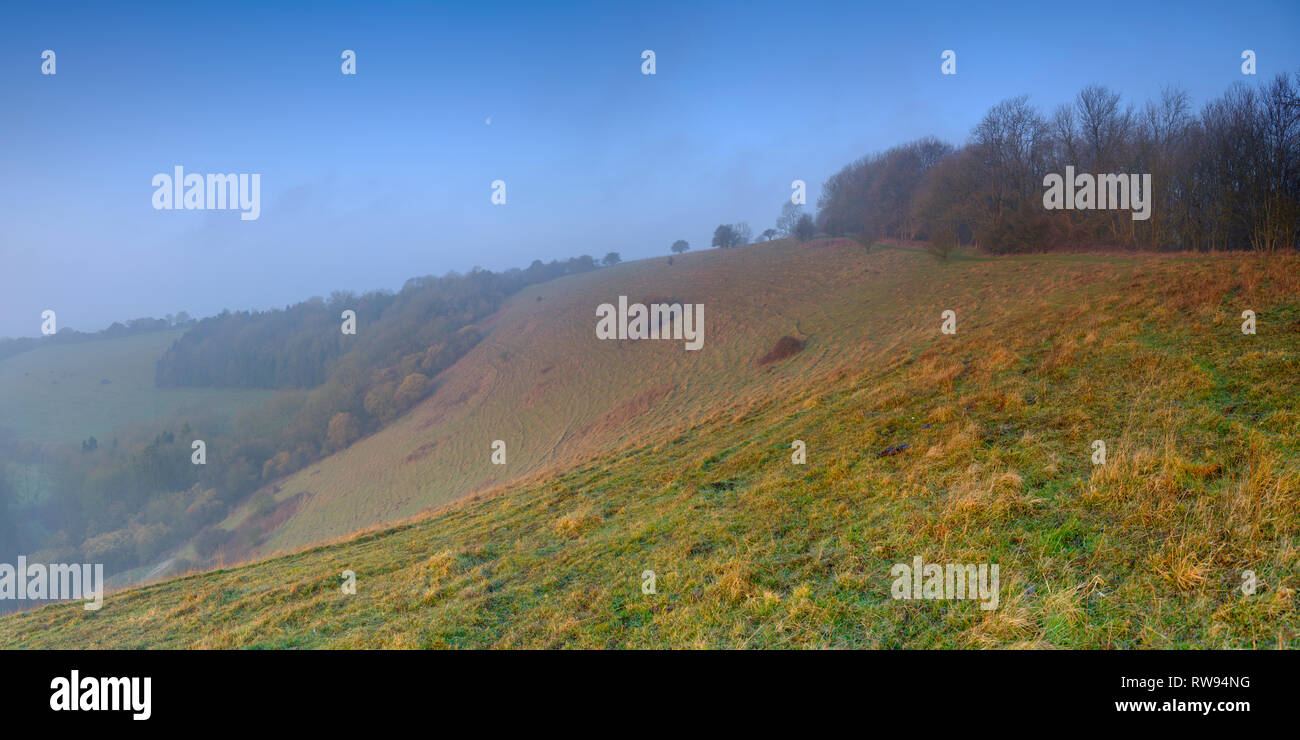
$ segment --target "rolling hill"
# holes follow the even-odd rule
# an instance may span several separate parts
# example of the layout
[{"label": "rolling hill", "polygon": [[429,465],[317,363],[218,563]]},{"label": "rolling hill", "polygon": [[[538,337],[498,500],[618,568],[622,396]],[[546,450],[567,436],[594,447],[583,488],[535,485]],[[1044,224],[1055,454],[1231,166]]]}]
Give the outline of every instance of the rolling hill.
[{"label": "rolling hill", "polygon": [[[0,619],[0,647],[1008,647],[1296,647],[1300,633],[1294,593],[1300,582],[1300,260],[1293,255],[1042,255],[998,258],[962,254],[943,264],[916,250],[824,240],[803,245],[781,242],[630,263],[530,287],[517,295],[485,326],[488,338],[437,379],[438,391],[400,420],[270,488],[275,505],[241,509],[225,523],[236,535],[227,558],[254,562],[111,593],[99,613],[59,604]],[[677,341],[597,341],[594,308],[620,297],[706,305],[705,348],[690,353]],[[927,562],[998,563],[1002,571],[999,608],[985,612],[974,601],[909,601],[890,598],[891,566],[919,556]],[[1258,314],[1258,334],[1240,332],[1242,310]],[[492,465],[490,443],[506,442],[507,465]],[[792,464],[793,441],[806,442],[807,464]],[[956,334],[939,331],[945,310],[956,312]],[[356,594],[339,589],[343,571],[356,573]],[[1093,464],[1095,439],[1108,447],[1106,462]],[[1259,585],[1242,593],[1245,570]],[[642,592],[650,570],[656,593]]]},{"label": "rolling hill", "polygon": [[[862,347],[869,324],[853,318],[867,298],[862,289],[874,269],[861,260],[860,248],[847,242],[810,247],[808,253],[774,247],[685,255],[669,265],[665,259],[636,262],[526,288],[487,324],[488,337],[437,380],[438,390],[422,406],[382,431],[274,485],[283,509],[265,519],[282,522],[258,548],[236,554],[240,559],[298,547],[404,517],[534,472],[566,470],[580,461],[643,443],[647,439],[692,427],[727,408],[756,403],[846,365]],[[707,307],[705,350],[688,352],[681,341],[601,341],[594,335],[595,307],[622,295],[632,302],[704,303]],[[808,342],[800,377],[755,362],[786,334]],[[507,465],[490,465],[491,443],[505,441]],[[234,529],[250,518],[248,509],[235,513],[226,525]],[[859,280],[829,273],[849,269]]]}]

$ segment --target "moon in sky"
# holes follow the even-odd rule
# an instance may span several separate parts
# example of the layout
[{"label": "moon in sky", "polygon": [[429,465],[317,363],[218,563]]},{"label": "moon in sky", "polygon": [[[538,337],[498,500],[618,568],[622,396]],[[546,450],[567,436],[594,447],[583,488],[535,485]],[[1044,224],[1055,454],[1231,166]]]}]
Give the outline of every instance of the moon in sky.
[{"label": "moon in sky", "polygon": [[491,116],[487,116],[485,120],[485,124],[490,126],[492,121]]}]

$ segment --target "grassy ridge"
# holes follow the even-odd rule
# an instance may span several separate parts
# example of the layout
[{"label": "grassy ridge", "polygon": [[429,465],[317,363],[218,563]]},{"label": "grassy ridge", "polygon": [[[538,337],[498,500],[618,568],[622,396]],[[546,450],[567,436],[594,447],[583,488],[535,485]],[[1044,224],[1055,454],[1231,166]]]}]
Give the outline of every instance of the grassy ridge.
[{"label": "grassy ridge", "polygon": [[[703,363],[725,358],[711,373],[659,367],[686,387],[672,412],[695,411],[680,423],[636,423],[632,439],[602,432],[593,451],[532,472],[409,523],[241,567],[194,575],[111,595],[99,613],[59,604],[0,620],[2,647],[992,647],[1297,647],[1300,629],[1294,594],[1300,583],[1300,415],[1295,384],[1300,375],[1300,261],[1293,257],[1133,257],[1082,255],[955,260],[941,265],[907,250],[777,246],[702,254],[731,275],[699,299],[712,311]],[[990,613],[970,601],[896,601],[889,598],[890,566],[919,555],[929,562],[999,562],[1002,603]],[[732,341],[776,328],[793,322],[808,350],[760,369]],[[655,351],[644,341],[631,347],[586,347],[573,364],[617,362],[620,352],[639,352],[607,372],[613,383]],[[591,331],[589,318],[578,326],[537,324],[524,334]],[[1242,335],[1239,314],[1248,308],[1259,315],[1259,335]],[[939,334],[939,314],[949,308],[958,314],[957,335]],[[1110,459],[1099,467],[1089,460],[1093,439],[1106,440]],[[617,281],[602,292],[621,291],[630,275],[610,270],[589,278]],[[807,441],[808,465],[791,465],[790,443]],[[356,571],[357,595],[341,594],[339,573]],[[658,595],[641,594],[641,573],[656,571]],[[1247,568],[1261,584],[1252,597],[1238,590]],[[778,276],[758,278],[767,263]]]}]

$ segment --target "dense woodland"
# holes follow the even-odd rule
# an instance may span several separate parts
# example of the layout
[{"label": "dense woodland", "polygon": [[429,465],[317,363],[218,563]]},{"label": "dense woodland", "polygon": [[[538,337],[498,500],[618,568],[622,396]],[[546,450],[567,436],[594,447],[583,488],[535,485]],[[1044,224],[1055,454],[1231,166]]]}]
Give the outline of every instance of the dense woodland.
[{"label": "dense woodland", "polygon": [[[1284,74],[1255,86],[1240,82],[1196,111],[1185,91],[1167,87],[1158,98],[1136,106],[1123,101],[1119,93],[1097,86],[1086,87],[1072,101],[1049,112],[1039,111],[1023,96],[1003,101],[988,111],[965,144],[957,148],[929,137],[854,161],[824,183],[816,224],[824,234],[929,241],[940,254],[961,243],[998,253],[1094,248],[1157,250],[1276,250],[1300,245],[1300,100],[1294,79]],[[1150,173],[1152,183],[1150,219],[1134,220],[1128,210],[1046,210],[1044,177],[1064,174],[1068,165],[1077,173]]]}]

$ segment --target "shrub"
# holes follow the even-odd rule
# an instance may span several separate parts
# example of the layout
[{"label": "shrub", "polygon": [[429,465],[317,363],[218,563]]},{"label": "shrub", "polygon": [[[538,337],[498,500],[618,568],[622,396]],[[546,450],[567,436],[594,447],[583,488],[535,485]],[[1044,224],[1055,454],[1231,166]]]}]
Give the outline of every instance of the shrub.
[{"label": "shrub", "polygon": [[774,347],[767,353],[758,359],[757,364],[760,366],[785,359],[801,352],[805,347],[805,343],[799,339],[789,336],[784,336],[779,339]]}]

